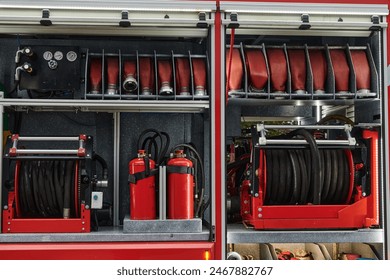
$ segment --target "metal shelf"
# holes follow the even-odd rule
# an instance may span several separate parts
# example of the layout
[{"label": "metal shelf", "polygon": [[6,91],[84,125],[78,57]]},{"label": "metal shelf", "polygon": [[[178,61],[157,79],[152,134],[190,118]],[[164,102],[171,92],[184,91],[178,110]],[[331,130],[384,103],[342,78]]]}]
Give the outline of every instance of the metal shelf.
[{"label": "metal shelf", "polygon": [[147,100],[72,100],[70,99],[66,100],[20,99],[15,99],[5,98],[0,100],[0,106],[4,106],[19,111],[70,111],[93,112],[153,112],[188,113],[200,113],[209,108],[209,101],[195,100],[196,101],[160,100],[151,101]]},{"label": "metal shelf", "polygon": [[170,241],[209,241],[209,230],[204,227],[201,233],[138,233],[134,234],[124,233],[122,227],[100,227],[98,232],[84,233],[53,233],[7,234],[0,234],[0,243],[24,243],[41,242],[43,243],[60,242],[133,242]]},{"label": "metal shelf", "polygon": [[320,100],[306,99],[292,99],[288,98],[284,99],[272,99],[250,98],[229,98],[228,102],[228,106],[248,106],[271,105],[279,105],[302,106],[313,106],[336,105],[350,105],[363,102],[367,103],[368,102],[378,102],[381,100],[378,98],[371,98],[353,99],[355,98],[349,99],[324,99]]},{"label": "metal shelf", "polygon": [[246,228],[241,224],[231,224],[227,226],[227,243],[303,243],[310,242],[333,243],[340,243],[345,242],[352,243],[356,242],[361,243],[384,243],[384,229],[370,229],[348,230],[325,230],[321,231],[317,230],[313,231],[312,230],[282,231],[262,231]]}]

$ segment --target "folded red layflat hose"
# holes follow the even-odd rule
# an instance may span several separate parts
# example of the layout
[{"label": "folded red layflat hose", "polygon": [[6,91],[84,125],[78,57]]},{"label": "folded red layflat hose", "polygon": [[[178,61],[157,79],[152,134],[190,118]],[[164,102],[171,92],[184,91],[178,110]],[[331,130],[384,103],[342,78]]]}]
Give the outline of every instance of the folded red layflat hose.
[{"label": "folded red layflat hose", "polygon": [[132,60],[128,60],[124,62],[123,69],[123,88],[126,94],[127,93],[133,93],[137,90],[138,86],[138,84],[136,78],[136,61]]},{"label": "folded red layflat hose", "polygon": [[190,95],[190,67],[188,58],[178,58],[177,57],[175,66],[176,76],[176,93],[180,95]]},{"label": "folded red layflat hose", "polygon": [[313,87],[314,93],[325,93],[325,88],[327,76],[327,63],[324,51],[319,49],[310,49],[309,51],[310,63],[312,69],[313,77]]},{"label": "folded red layflat hose", "polygon": [[117,57],[110,57],[108,58],[107,59],[107,94],[113,95],[118,93],[118,88],[119,68],[119,61]]},{"label": "folded red layflat hose", "polygon": [[306,93],[306,60],[305,51],[302,49],[288,49],[288,53],[291,75],[291,77],[292,91],[296,93]]},{"label": "folded red layflat hose", "polygon": [[94,57],[96,58],[91,58],[89,74],[90,92],[92,94],[99,94],[103,91],[101,91],[102,83],[102,58],[98,58]]},{"label": "folded red layflat hose", "polygon": [[287,74],[287,62],[284,50],[280,48],[269,48],[267,50],[268,64],[269,62],[271,81],[271,90],[274,92],[286,92]]},{"label": "folded red layflat hose", "polygon": [[[235,91],[240,90],[242,89],[241,85],[242,85],[243,70],[243,66],[239,49],[233,48],[232,50],[232,54],[231,69],[230,74],[229,76],[229,71],[227,66],[226,73],[227,79],[229,79],[228,83],[228,87],[229,91]],[[229,51],[230,53],[229,49],[226,53],[226,60],[228,63],[229,59]]]},{"label": "folded red layflat hose", "polygon": [[370,80],[371,75],[370,71],[370,67],[369,64],[365,50],[351,50],[351,54],[352,60],[353,63],[356,76],[356,80],[357,90],[359,92],[370,92],[371,85]]},{"label": "folded red layflat hose", "polygon": [[151,95],[153,94],[154,84],[154,69],[152,61],[153,60],[149,57],[143,57],[139,59],[140,63],[140,76],[141,94],[144,95]]},{"label": "folded red layflat hose", "polygon": [[332,63],[334,69],[335,79],[336,92],[348,92],[350,91],[349,86],[349,81],[350,71],[345,51],[342,49],[331,49],[330,52]]},{"label": "folded red layflat hose", "polygon": [[159,92],[160,95],[171,95],[173,94],[172,83],[172,79],[173,73],[171,61],[162,59],[158,61],[158,73],[160,89]]},{"label": "folded red layflat hose", "polygon": [[195,95],[197,96],[201,96],[206,95],[206,90],[205,92],[206,86],[206,74],[207,72],[206,67],[206,63],[205,59],[201,58],[192,58],[192,63],[194,79]]},{"label": "folded red layflat hose", "polygon": [[258,49],[245,49],[246,66],[248,71],[249,81],[249,86],[251,91],[263,91],[267,84],[268,76],[267,69],[265,59],[262,50]]}]

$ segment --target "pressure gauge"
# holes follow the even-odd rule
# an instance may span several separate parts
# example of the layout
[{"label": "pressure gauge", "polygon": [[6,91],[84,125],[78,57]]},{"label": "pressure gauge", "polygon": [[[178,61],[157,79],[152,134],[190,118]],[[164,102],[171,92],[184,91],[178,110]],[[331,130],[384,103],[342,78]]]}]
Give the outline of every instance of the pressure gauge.
[{"label": "pressure gauge", "polygon": [[54,60],[55,58],[58,62],[59,61],[63,59],[63,53],[60,51],[56,51],[54,54]]},{"label": "pressure gauge", "polygon": [[73,51],[69,51],[66,56],[67,60],[70,62],[74,62],[77,58],[77,54]]},{"label": "pressure gauge", "polygon": [[48,51],[47,51],[43,53],[43,58],[47,61],[51,60],[53,57],[53,56],[52,52]]}]

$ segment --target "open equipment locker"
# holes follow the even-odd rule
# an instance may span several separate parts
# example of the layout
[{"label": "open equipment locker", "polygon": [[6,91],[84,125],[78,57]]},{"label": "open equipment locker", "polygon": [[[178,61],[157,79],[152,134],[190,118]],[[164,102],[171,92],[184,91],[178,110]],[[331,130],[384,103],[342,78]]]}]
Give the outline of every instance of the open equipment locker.
[{"label": "open equipment locker", "polygon": [[[228,220],[226,227],[226,250],[231,259],[246,258],[253,255],[238,256],[234,245],[247,251],[252,245],[252,252],[258,252],[258,244],[266,243],[292,243],[344,243],[358,244],[367,243],[372,245],[380,259],[388,259],[389,250],[388,237],[389,192],[388,187],[388,130],[387,57],[388,39],[386,17],[388,13],[388,2],[346,1],[352,4],[326,3],[319,1],[298,1],[306,3],[277,3],[282,1],[220,1],[222,27],[220,52],[222,80],[221,91],[227,101],[221,103],[221,110],[225,116],[223,120],[223,147],[226,161],[224,182],[225,216]],[[296,153],[307,144],[306,138],[284,139],[288,134],[280,133],[273,139],[272,129],[287,130],[302,128],[311,131],[321,128],[317,122],[324,117],[335,114],[354,119],[355,126],[377,132],[379,136],[379,154],[372,159],[378,166],[377,198],[372,196],[378,219],[376,223],[364,225],[358,217],[360,226],[349,224],[354,218],[355,209],[341,222],[344,211],[328,216],[330,209],[341,205],[312,200],[308,203],[297,200],[293,202],[274,196],[271,201],[269,196],[275,195],[270,188],[278,186],[274,181],[278,180],[281,187],[284,173],[281,169],[277,175],[270,170],[280,161],[279,168],[286,166],[281,157],[281,152]],[[356,74],[350,72],[348,93],[338,93],[335,87],[337,60],[331,61],[330,53],[334,49],[352,49],[370,50],[375,67],[371,69],[371,90],[359,91],[355,86]],[[325,50],[327,59],[327,80],[324,91],[314,92],[312,67],[320,61],[310,61],[309,54],[312,49]],[[306,70],[302,83],[307,85],[295,93],[293,72],[298,60],[292,62],[293,54],[289,50],[301,50]],[[278,47],[285,58],[286,76],[283,89],[276,88],[275,76],[284,76],[281,72],[273,72],[272,66],[277,67],[269,51]],[[260,67],[255,68],[256,64],[248,60],[249,51],[258,50],[257,63],[264,63],[266,71],[260,76]],[[317,146],[325,145],[330,152],[338,140],[317,140]],[[259,82],[262,76],[264,88],[254,89],[255,77]],[[240,162],[248,167],[237,174]],[[345,138],[331,138],[333,131],[327,130],[328,139],[349,139]],[[350,68],[359,71],[348,57]],[[252,167],[260,157],[260,165]],[[324,173],[330,177],[335,173]],[[369,174],[375,177],[375,170]],[[279,196],[285,194],[278,190]],[[239,73],[240,79],[233,73]],[[331,222],[336,217],[336,223]],[[264,61],[258,60],[262,56]]]},{"label": "open equipment locker", "polygon": [[[62,159],[54,153],[65,154],[70,146],[61,147],[64,136],[82,134],[92,138],[96,152],[105,159],[109,171],[101,171],[97,162],[95,178],[92,174],[95,192],[87,193],[82,205],[88,209],[98,200],[104,211],[93,210],[100,221],[99,227],[84,229],[85,221],[79,221],[78,230],[69,230],[66,219],[58,218],[66,226],[57,226],[55,219],[44,217],[38,220],[25,209],[20,210],[27,223],[13,218],[12,189],[13,181],[2,184],[2,233],[0,237],[0,259],[221,259],[221,241],[215,231],[216,222],[220,222],[215,205],[217,186],[215,181],[216,155],[212,148],[219,145],[213,136],[216,126],[215,98],[214,21],[215,3],[191,1],[154,1],[153,5],[140,1],[49,1],[21,2],[3,1],[0,5],[1,79],[4,88],[1,93],[0,108],[2,115],[9,118],[9,128],[16,131],[8,142],[19,137],[18,157],[34,162],[23,167],[33,173],[27,178],[21,177],[24,183],[34,176],[35,168],[42,169],[44,157],[36,159],[37,153],[46,153],[55,160]],[[204,165],[204,198],[202,208],[200,231],[179,231],[172,227],[159,230],[124,233],[123,221],[129,212],[129,161],[137,155],[137,137],[148,128],[169,133],[170,139],[164,159],[175,145],[191,142],[197,148]],[[189,82],[185,95],[181,94],[178,60],[189,63]],[[142,65],[147,60],[152,62],[148,74],[150,95],[144,93]],[[156,195],[160,208],[156,216],[164,219],[167,200],[161,188]],[[138,89],[122,87],[129,77],[125,67],[129,61],[135,65],[130,82],[138,82]],[[171,71],[169,92],[162,92],[163,75]],[[167,187],[162,165],[159,170],[159,185]],[[150,145],[149,152],[157,154],[153,136],[149,136]],[[1,142],[1,157],[12,156],[4,146]],[[24,144],[32,151],[29,159],[23,151]],[[160,72],[160,60],[169,66]],[[74,178],[87,181],[85,174]],[[198,86],[200,74],[203,78],[202,87]],[[107,182],[98,182],[104,174]],[[24,206],[31,205],[28,196]],[[203,66],[201,73],[194,68]],[[3,182],[8,175],[1,173]],[[82,199],[76,196],[75,205]],[[5,168],[2,159],[0,169]],[[24,119],[19,125],[17,118]],[[20,221],[19,228],[13,225]],[[84,145],[80,139],[80,149]],[[11,144],[11,149],[18,144]]]}]

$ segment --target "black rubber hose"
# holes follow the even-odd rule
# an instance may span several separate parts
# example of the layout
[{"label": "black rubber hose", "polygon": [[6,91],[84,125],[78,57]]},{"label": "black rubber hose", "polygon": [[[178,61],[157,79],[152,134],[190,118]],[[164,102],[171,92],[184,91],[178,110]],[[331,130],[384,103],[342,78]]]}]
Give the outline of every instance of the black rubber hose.
[{"label": "black rubber hose", "polygon": [[191,149],[189,150],[193,151],[198,160],[199,166],[200,164],[201,178],[201,183],[200,194],[198,194],[199,202],[197,206],[196,207],[195,216],[198,217],[199,217],[201,206],[202,208],[204,198],[205,188],[205,176],[203,163],[202,159],[199,154],[191,145],[185,144],[180,144],[178,145],[177,145],[171,149],[171,153],[172,153],[177,149],[181,147]]},{"label": "black rubber hose", "polygon": [[[145,150],[146,154],[150,154],[152,159],[155,160],[156,160],[158,151],[158,145],[154,138],[151,136],[146,138],[145,139],[142,144],[142,150]],[[154,149],[154,154],[153,156],[152,149],[153,147]]]},{"label": "black rubber hose", "polygon": [[297,155],[295,150],[290,150],[288,151],[292,169],[293,175],[293,187],[292,194],[290,200],[290,204],[297,204],[299,200],[300,195],[301,179],[301,174],[299,162]]},{"label": "black rubber hose", "polygon": [[46,216],[45,213],[44,209],[43,204],[40,198],[39,193],[38,175],[37,164],[34,160],[32,163],[32,185],[34,201],[38,211],[39,216]]},{"label": "black rubber hose", "polygon": [[42,173],[43,177],[44,186],[46,193],[46,198],[48,203],[49,209],[50,207],[50,212],[52,216],[55,216],[57,212],[56,210],[55,201],[55,194],[52,193],[52,190],[50,186],[49,177],[49,162],[43,162],[42,165],[43,169]]},{"label": "black rubber hose", "polygon": [[293,174],[292,172],[291,161],[289,157],[289,154],[287,150],[283,150],[283,158],[286,163],[286,190],[285,195],[283,199],[283,204],[287,204],[290,201],[293,190],[292,179]]},{"label": "black rubber hose", "polygon": [[346,124],[354,125],[354,122],[350,119],[342,115],[330,115],[323,118],[319,121],[316,123],[319,124],[319,125],[328,123],[330,121],[335,120],[340,121]]},{"label": "black rubber hose", "polygon": [[[161,150],[160,162],[158,163],[160,164],[162,163],[165,156],[169,148],[170,144],[170,138],[169,134],[165,132],[161,132],[161,135],[165,136],[166,140],[165,138],[165,146],[164,144]],[[196,151],[196,147],[191,143],[191,144],[194,148]]]},{"label": "black rubber hose", "polygon": [[61,211],[58,205],[56,197],[56,192],[53,179],[54,171],[54,163],[53,161],[49,161],[46,166],[46,181],[48,184],[50,191],[51,195],[51,199],[54,209],[55,215],[58,216],[60,215]]},{"label": "black rubber hose", "polygon": [[343,150],[344,166],[344,182],[345,186],[344,191],[342,195],[342,199],[341,203],[344,204],[348,204],[351,202],[347,201],[347,200],[349,192],[350,178],[350,169],[347,156]]},{"label": "black rubber hose", "polygon": [[162,142],[162,137],[160,132],[154,129],[146,129],[148,130],[144,130],[139,137],[137,143],[138,150],[141,150],[142,149],[141,145],[141,141],[144,136],[148,133],[152,132],[159,135],[159,136]]},{"label": "black rubber hose", "polygon": [[93,160],[95,160],[100,163],[100,164],[102,168],[103,179],[107,180],[108,178],[108,167],[107,163],[104,158],[99,155],[95,153],[93,153]]},{"label": "black rubber hose", "polygon": [[324,174],[326,174],[326,176],[324,176],[324,180],[322,196],[322,203],[328,203],[329,199],[330,188],[332,175],[332,166],[331,153],[329,149],[327,149],[323,151],[324,153]]},{"label": "black rubber hose", "polygon": [[244,166],[250,162],[250,158],[248,157],[249,158],[245,158],[241,160],[237,161],[227,164],[227,169],[228,171],[234,168],[238,168],[242,166]]},{"label": "black rubber hose", "polygon": [[26,162],[24,170],[24,176],[25,192],[27,203],[28,203],[29,215],[36,216],[37,214],[37,209],[35,206],[35,202],[34,200],[32,187],[31,180],[31,163],[27,161]]},{"label": "black rubber hose", "polygon": [[308,187],[309,189],[308,180],[307,167],[305,163],[303,152],[302,150],[296,150],[301,173],[301,181],[300,196],[298,202],[300,204],[305,204],[307,203]]},{"label": "black rubber hose", "polygon": [[330,177],[331,175],[331,181],[330,188],[328,196],[329,198],[327,202],[330,204],[335,204],[335,202],[334,198],[337,191],[338,179],[338,168],[337,154],[336,150],[332,150],[330,151],[331,155],[331,161],[332,171]]},{"label": "black rubber hose", "polygon": [[61,187],[60,178],[59,179],[60,174],[58,173],[60,173],[59,166],[60,168],[60,163],[59,161],[55,161],[54,166],[54,172],[53,176],[55,191],[57,203],[60,213],[60,215],[63,211],[63,205],[64,201],[63,194],[63,188]]},{"label": "black rubber hose", "polygon": [[271,199],[270,204],[276,204],[277,202],[278,197],[277,196],[279,192],[280,186],[280,179],[279,175],[280,170],[279,159],[278,154],[276,150],[271,150],[271,155],[273,159],[272,172],[272,178],[271,195]]},{"label": "black rubber hose", "polygon": [[19,182],[19,187],[18,192],[19,198],[19,202],[21,213],[23,216],[27,214],[25,213],[28,213],[27,202],[25,191],[25,175],[24,177],[25,169],[25,162],[22,161],[20,165]]},{"label": "black rubber hose", "polygon": [[273,179],[272,174],[273,163],[273,159],[272,155],[271,150],[267,150],[265,151],[266,157],[266,169],[267,167],[266,174],[266,189],[265,200],[265,204],[269,205],[271,202],[272,183],[273,183],[272,180]]},{"label": "black rubber hose", "polygon": [[321,164],[318,147],[313,135],[306,130],[302,129],[297,130],[292,132],[292,135],[297,136],[303,136],[308,143],[310,147],[311,157],[311,165],[309,169],[310,171],[310,178],[314,178],[309,182],[311,182],[310,186],[313,190],[313,204],[321,204],[321,188],[320,184],[321,180],[321,176],[323,176],[322,171]]},{"label": "black rubber hose", "polygon": [[43,176],[44,171],[43,169],[42,162],[39,161],[38,164],[38,177],[39,195],[43,206],[45,210],[45,213],[49,216],[53,215],[52,214],[47,198],[44,181],[44,174]]},{"label": "black rubber hose", "polygon": [[71,194],[72,177],[73,161],[66,161],[65,174],[64,182],[65,180],[64,191],[64,210],[63,217],[65,218],[69,218],[70,216]]},{"label": "black rubber hose", "polygon": [[338,169],[338,179],[337,190],[334,197],[334,201],[338,204],[342,203],[343,199],[343,195],[345,187],[344,176],[345,171],[344,168],[344,158],[343,151],[341,150],[336,150],[337,156],[337,160],[339,168]]}]

